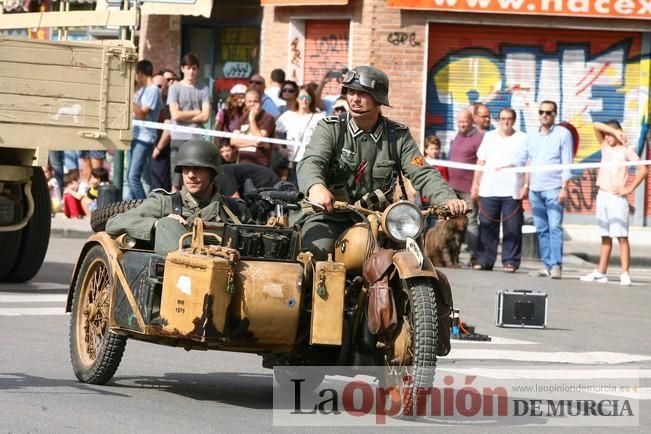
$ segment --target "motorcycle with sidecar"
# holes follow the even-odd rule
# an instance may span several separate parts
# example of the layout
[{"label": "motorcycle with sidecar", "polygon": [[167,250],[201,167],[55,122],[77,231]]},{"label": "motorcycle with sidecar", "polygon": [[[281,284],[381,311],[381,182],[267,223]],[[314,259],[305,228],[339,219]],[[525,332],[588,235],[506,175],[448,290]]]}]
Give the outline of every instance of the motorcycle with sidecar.
[{"label": "motorcycle with sidecar", "polygon": [[[396,201],[381,212],[348,203],[335,203],[336,212],[353,213],[359,221],[338,237],[334,253],[322,262],[301,249],[301,227],[288,225],[289,210],[298,207],[303,195],[297,192],[272,190],[259,192],[259,201],[271,210],[265,224],[206,223],[196,218],[192,231],[179,239],[179,249],[161,257],[149,246],[124,234],[115,238],[104,232],[95,233],[86,241],[74,270],[65,310],[70,313],[70,350],[73,369],[80,382],[104,385],[118,369],[128,338],[192,350],[214,350],[260,354],[263,358],[263,366],[327,366],[334,375],[339,365],[348,367],[385,366],[385,383],[400,390],[406,415],[418,399],[417,389],[432,386],[437,357],[450,352],[450,318],[452,311],[452,294],[446,277],[422,254],[421,243],[425,216],[451,217],[446,208],[419,209],[408,201]],[[399,368],[410,369],[412,380],[406,382]]]}]

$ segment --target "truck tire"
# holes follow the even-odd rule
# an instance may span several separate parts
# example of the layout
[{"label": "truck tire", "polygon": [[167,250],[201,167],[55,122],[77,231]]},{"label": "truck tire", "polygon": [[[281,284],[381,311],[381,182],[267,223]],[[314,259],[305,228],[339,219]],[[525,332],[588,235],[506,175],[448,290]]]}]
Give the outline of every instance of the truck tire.
[{"label": "truck tire", "polygon": [[[34,167],[32,181],[32,194],[35,206],[34,213],[28,225],[23,228],[19,243],[16,243],[16,256],[12,267],[5,280],[11,282],[21,282],[29,280],[37,274],[43,263],[48,248],[51,225],[51,201],[47,182],[43,170],[39,167]],[[5,246],[10,244],[1,243]]]},{"label": "truck tire", "polygon": [[91,227],[94,232],[100,232],[105,230],[106,224],[110,217],[114,215],[120,214],[138,206],[143,202],[143,199],[138,199],[136,200],[131,200],[111,203],[99,209],[92,213],[90,221]]},{"label": "truck tire", "polygon": [[2,259],[0,262],[0,281],[6,282],[16,261],[20,248],[20,242],[22,231],[15,231],[13,232],[0,232],[0,244],[3,250]]},{"label": "truck tire", "polygon": [[95,245],[86,253],[75,281],[72,284],[74,291],[70,324],[70,334],[69,338],[71,362],[75,375],[81,382],[89,384],[104,384],[111,379],[119,367],[127,342],[127,338],[111,332],[109,322],[113,285],[113,272],[105,251],[100,245]]}]

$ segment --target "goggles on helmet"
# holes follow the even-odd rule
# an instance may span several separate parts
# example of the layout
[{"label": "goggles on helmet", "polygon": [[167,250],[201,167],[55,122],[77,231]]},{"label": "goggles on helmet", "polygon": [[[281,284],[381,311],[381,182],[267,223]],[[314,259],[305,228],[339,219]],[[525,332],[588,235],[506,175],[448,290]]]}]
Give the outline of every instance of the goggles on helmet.
[{"label": "goggles on helmet", "polygon": [[361,74],[353,70],[347,71],[344,75],[342,79],[343,84],[347,85],[351,84],[357,79],[361,86],[371,89],[376,89],[377,81],[373,78],[365,74]]}]

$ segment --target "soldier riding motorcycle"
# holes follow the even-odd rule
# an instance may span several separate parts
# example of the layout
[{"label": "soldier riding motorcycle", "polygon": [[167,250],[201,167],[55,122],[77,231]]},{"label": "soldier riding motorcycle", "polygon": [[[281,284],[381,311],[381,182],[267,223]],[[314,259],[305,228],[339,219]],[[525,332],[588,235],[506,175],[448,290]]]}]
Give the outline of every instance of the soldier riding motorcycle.
[{"label": "soldier riding motorcycle", "polygon": [[[386,381],[401,392],[401,414],[412,414],[420,401],[418,391],[431,386],[437,357],[449,353],[449,324],[452,302],[448,281],[423,255],[419,243],[424,228],[423,214],[433,213],[445,219],[464,211],[466,205],[455,200],[433,169],[419,164],[419,154],[406,128],[378,116],[378,126],[366,132],[364,120],[351,117],[321,122],[299,170],[299,183],[310,193],[309,202],[327,212],[309,212],[301,218],[303,225],[289,225],[289,211],[298,209],[304,195],[287,187],[244,194],[251,200],[259,200],[270,216],[265,224],[244,224],[225,217],[216,222],[205,222],[196,214],[191,233],[181,236],[177,249],[166,254],[154,251],[153,240],[135,239],[127,234],[112,236],[105,232],[93,234],[84,247],[74,271],[66,309],[71,312],[70,349],[74,372],[81,381],[100,385],[110,380],[117,370],[128,339],[142,340],[165,345],[196,349],[254,353],[264,356],[265,365],[328,366],[327,373],[337,373],[337,366],[385,366]],[[314,172],[319,136],[339,137],[341,127],[349,138],[342,142],[337,194],[348,194],[347,200],[325,202],[311,191],[307,175]],[[447,206],[423,212],[406,200],[389,205],[387,198],[401,171],[435,203],[446,202]],[[357,68],[344,78],[345,85],[373,86],[386,93],[388,82],[381,86],[382,75],[369,75],[371,71]],[[326,184],[331,183],[331,172],[314,176]],[[329,248],[318,235],[333,235]],[[332,149],[321,150],[332,158],[338,145],[332,143]],[[350,167],[368,167],[351,177]],[[367,103],[355,100],[351,106],[356,110]]]}]

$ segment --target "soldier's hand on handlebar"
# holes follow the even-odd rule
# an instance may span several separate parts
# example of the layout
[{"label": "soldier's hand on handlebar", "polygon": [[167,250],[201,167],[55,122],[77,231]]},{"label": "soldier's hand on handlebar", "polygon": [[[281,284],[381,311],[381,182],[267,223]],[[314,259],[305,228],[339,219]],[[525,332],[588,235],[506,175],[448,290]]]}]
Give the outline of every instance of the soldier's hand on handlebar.
[{"label": "soldier's hand on handlebar", "polygon": [[325,212],[329,213],[333,212],[334,208],[333,209],[334,196],[326,186],[322,184],[315,184],[309,189],[308,196],[308,201],[319,205],[325,208]]},{"label": "soldier's hand on handlebar", "polygon": [[464,200],[460,199],[449,199],[445,204],[450,211],[450,213],[454,216],[462,215],[467,213],[468,209],[468,204]]}]

